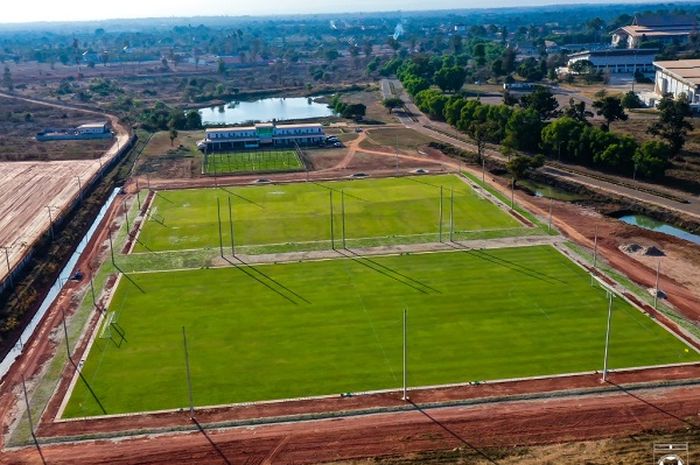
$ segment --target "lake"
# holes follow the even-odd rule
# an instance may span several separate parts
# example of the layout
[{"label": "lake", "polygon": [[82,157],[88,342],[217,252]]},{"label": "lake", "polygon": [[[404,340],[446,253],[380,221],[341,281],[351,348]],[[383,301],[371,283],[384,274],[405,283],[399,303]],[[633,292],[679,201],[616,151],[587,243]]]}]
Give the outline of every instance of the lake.
[{"label": "lake", "polygon": [[690,232],[656,220],[644,215],[626,215],[618,218],[620,221],[646,229],[670,235],[698,244],[700,244],[700,235],[694,234]]},{"label": "lake", "polygon": [[314,101],[315,97],[302,97],[282,98],[277,97],[260,99],[252,101],[236,101],[223,105],[199,109],[203,124],[239,124],[253,121],[268,122],[274,120],[281,121],[319,118],[333,116],[334,112],[324,103],[318,103]]}]

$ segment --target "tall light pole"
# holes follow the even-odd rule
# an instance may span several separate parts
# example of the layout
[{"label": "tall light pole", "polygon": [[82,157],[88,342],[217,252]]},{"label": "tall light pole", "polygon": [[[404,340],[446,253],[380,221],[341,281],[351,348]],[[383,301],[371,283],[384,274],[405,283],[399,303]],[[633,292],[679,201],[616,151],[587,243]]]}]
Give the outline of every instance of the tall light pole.
[{"label": "tall light pole", "polygon": [[598,235],[598,227],[596,224],[595,228],[594,245],[594,255],[593,268],[596,269],[597,267],[597,255]]},{"label": "tall light pole", "polygon": [[654,295],[654,307],[655,311],[657,309],[659,292],[660,269],[661,263],[661,259],[659,259],[657,263],[656,274],[655,288],[653,289],[655,290]]},{"label": "tall light pole", "polygon": [[451,188],[450,207],[450,225],[449,238],[450,242],[453,242],[454,234],[454,190],[455,189]]},{"label": "tall light pole", "polygon": [[602,381],[605,382],[607,378],[608,366],[609,343],[611,330],[611,325],[612,307],[614,295],[612,291],[608,290],[608,310],[606,331],[604,356]]},{"label": "tall light pole", "polygon": [[220,254],[222,258],[224,256],[223,247],[223,241],[222,230],[221,219],[220,204],[220,200],[217,196],[217,212],[218,230],[219,238]]},{"label": "tall light pole", "polygon": [[342,228],[342,239],[343,249],[347,249],[346,244],[346,230],[345,207],[345,201],[344,190],[341,190],[341,214],[342,224],[341,222]]},{"label": "tall light pole", "polygon": [[12,247],[4,246],[0,246],[0,248],[3,248],[5,253],[6,262],[7,270],[7,278],[10,285],[14,287],[13,284],[12,272],[9,257],[9,249]]},{"label": "tall light pole", "polygon": [[231,196],[229,196],[228,199],[229,220],[230,230],[231,247],[232,255],[233,256],[235,257],[235,237],[233,221],[232,205]]},{"label": "tall light pole", "polygon": [[552,197],[550,200],[549,210],[548,225],[548,232],[551,232],[552,224],[552,219],[553,203],[554,199]]},{"label": "tall light pole", "polygon": [[190,414],[190,418],[193,419],[194,417],[194,410],[191,377],[188,347],[185,326],[182,327],[183,343],[185,355],[186,373],[188,388],[189,408]]},{"label": "tall light pole", "polygon": [[441,184],[440,189],[439,211],[439,242],[442,242],[443,228],[443,187]]},{"label": "tall light pole", "polygon": [[334,220],[334,216],[333,195],[333,191],[331,190],[329,191],[330,213],[330,230],[331,242],[332,250],[335,250],[334,227],[335,229]]},{"label": "tall light pole", "polygon": [[403,358],[402,356],[403,365],[403,391],[402,400],[407,401],[409,400],[407,389],[408,380],[407,367],[408,346],[407,337],[407,311],[405,308],[403,311],[403,341],[402,350]]}]

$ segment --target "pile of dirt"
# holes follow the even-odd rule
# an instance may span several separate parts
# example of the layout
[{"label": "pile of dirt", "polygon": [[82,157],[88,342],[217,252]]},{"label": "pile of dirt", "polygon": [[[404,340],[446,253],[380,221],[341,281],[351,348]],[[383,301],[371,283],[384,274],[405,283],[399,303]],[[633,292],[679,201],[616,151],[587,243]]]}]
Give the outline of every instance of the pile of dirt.
[{"label": "pile of dirt", "polygon": [[621,245],[619,249],[626,253],[633,254],[637,253],[643,250],[642,246],[636,243],[630,243],[632,244]]},{"label": "pile of dirt", "polygon": [[650,246],[645,250],[644,255],[651,256],[659,257],[661,256],[665,256],[665,253],[660,249],[655,246]]}]

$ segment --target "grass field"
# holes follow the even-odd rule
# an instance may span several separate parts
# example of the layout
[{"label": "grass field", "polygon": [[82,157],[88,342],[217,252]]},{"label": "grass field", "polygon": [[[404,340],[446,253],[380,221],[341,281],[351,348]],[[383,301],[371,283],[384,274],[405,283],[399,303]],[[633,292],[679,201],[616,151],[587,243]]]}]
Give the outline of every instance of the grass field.
[{"label": "grass field", "polygon": [[[608,302],[604,291],[590,285],[589,275],[549,246],[536,247],[333,260],[252,267],[137,274],[122,280],[110,307],[124,337],[112,330],[112,338],[97,339],[83,368],[84,379],[79,381],[64,414],[69,417],[185,407],[188,401],[181,327],[187,327],[195,405],[207,405],[401,387],[402,309],[408,310],[409,384],[415,386],[574,372],[601,369]],[[609,366],[616,368],[695,361],[700,357],[656,323],[618,298],[614,305]]]},{"label": "grass field", "polygon": [[219,241],[217,214],[217,198],[221,206],[222,232],[224,245],[231,243],[228,210],[228,198],[232,200],[234,235],[237,244],[253,245],[309,242],[330,240],[330,192],[334,197],[334,234],[337,241],[342,235],[342,213],[341,191],[345,193],[346,238],[359,238],[438,233],[441,185],[443,189],[443,232],[448,233],[450,212],[450,189],[454,189],[454,226],[456,231],[467,231],[515,228],[521,226],[514,218],[477,194],[455,175],[430,176],[358,180],[337,182],[254,186],[248,187],[171,191],[159,192],[151,211],[151,219],[144,224],[135,252],[157,251],[213,247],[218,247]]},{"label": "grass field", "polygon": [[206,170],[207,174],[244,173],[266,172],[270,173],[275,172],[298,171],[304,168],[303,164],[295,150],[280,150],[276,151],[234,152],[219,153],[215,153],[207,155],[207,166]]}]

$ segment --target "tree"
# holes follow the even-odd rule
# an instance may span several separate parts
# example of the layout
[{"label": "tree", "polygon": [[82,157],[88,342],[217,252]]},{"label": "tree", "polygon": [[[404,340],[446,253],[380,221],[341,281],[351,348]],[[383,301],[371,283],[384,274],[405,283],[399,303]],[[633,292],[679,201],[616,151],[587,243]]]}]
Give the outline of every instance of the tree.
[{"label": "tree", "polygon": [[521,98],[521,105],[525,108],[533,109],[535,111],[539,114],[542,121],[558,116],[560,112],[558,110],[559,105],[556,99],[552,93],[548,88],[541,86],[536,86],[533,92],[522,97]]},{"label": "tree", "polygon": [[403,107],[404,103],[402,99],[398,97],[391,97],[383,100],[383,105],[388,109],[390,113],[394,109]]},{"label": "tree", "polygon": [[687,97],[683,93],[676,101],[671,94],[666,94],[660,101],[657,108],[659,112],[659,120],[655,122],[648,128],[647,132],[658,137],[665,139],[669,144],[671,148],[671,152],[674,156],[679,153],[685,143],[689,131],[693,129],[692,124],[685,119],[692,116],[692,112]]},{"label": "tree", "polygon": [[169,136],[171,144],[171,148],[173,146],[174,142],[175,138],[176,140],[178,136],[178,132],[175,128],[171,128],[169,132]]},{"label": "tree", "polygon": [[186,129],[192,130],[195,129],[201,129],[202,123],[201,115],[198,111],[194,110],[190,110],[186,115]]},{"label": "tree", "polygon": [[544,76],[541,68],[537,60],[533,57],[529,57],[521,62],[518,68],[518,74],[525,79],[529,81],[540,81]]},{"label": "tree", "polygon": [[541,154],[534,157],[518,155],[509,160],[506,164],[506,168],[513,179],[513,187],[515,187],[518,181],[525,178],[530,171],[538,168],[544,165],[544,158]]},{"label": "tree", "polygon": [[636,93],[632,91],[628,91],[628,92],[624,94],[621,100],[622,106],[628,109],[639,108],[643,108],[643,103],[639,97]]},{"label": "tree", "polygon": [[657,179],[664,176],[666,168],[669,166],[669,159],[671,155],[671,147],[667,144],[663,142],[650,140],[643,143],[636,151],[633,158],[636,173],[643,177],[651,179]]},{"label": "tree", "polygon": [[538,114],[534,109],[517,109],[511,114],[506,124],[504,144],[516,150],[533,151],[538,149],[540,141],[542,127],[542,123]]},{"label": "tree", "polygon": [[587,118],[592,117],[593,113],[590,111],[586,110],[586,104],[584,101],[576,102],[574,98],[570,98],[568,107],[563,110],[563,115],[578,121],[588,124]]},{"label": "tree", "polygon": [[467,129],[467,133],[476,143],[479,160],[483,160],[483,154],[486,143],[490,140],[490,136],[498,131],[500,129],[494,121],[473,121]]},{"label": "tree", "polygon": [[217,70],[219,74],[226,74],[226,72],[227,70],[225,61],[221,58],[219,58],[217,64]]},{"label": "tree", "polygon": [[3,85],[8,91],[12,91],[14,89],[14,85],[12,77],[11,72],[8,66],[4,66],[3,81]]},{"label": "tree", "polygon": [[609,131],[611,122],[619,120],[622,121],[626,121],[628,117],[624,110],[620,98],[616,96],[605,96],[593,102],[593,107],[597,109],[596,113],[604,118],[606,122],[602,127],[604,131]]},{"label": "tree", "polygon": [[434,78],[434,82],[445,92],[450,92],[448,91],[456,92],[460,90],[464,84],[466,77],[466,71],[462,67],[456,66],[444,66],[435,73]]},{"label": "tree", "polygon": [[541,135],[541,148],[549,155],[558,159],[575,159],[574,153],[577,143],[580,139],[582,131],[587,125],[575,119],[568,116],[564,116],[553,121],[542,130]]}]

